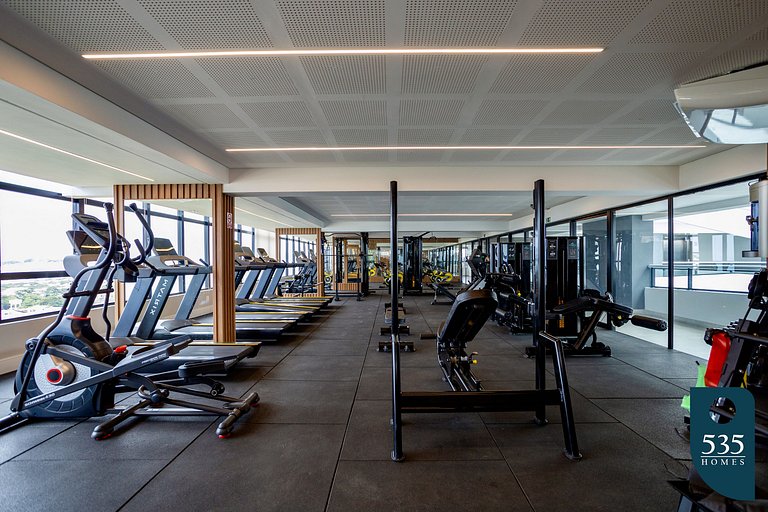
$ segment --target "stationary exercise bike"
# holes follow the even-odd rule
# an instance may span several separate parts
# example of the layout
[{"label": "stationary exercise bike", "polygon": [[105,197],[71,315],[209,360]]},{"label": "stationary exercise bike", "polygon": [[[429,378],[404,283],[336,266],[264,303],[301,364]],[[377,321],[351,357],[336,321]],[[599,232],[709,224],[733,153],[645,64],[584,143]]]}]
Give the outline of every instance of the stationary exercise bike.
[{"label": "stationary exercise bike", "polygon": [[[102,248],[94,265],[81,268],[75,275],[56,319],[38,336],[27,341],[24,354],[15,377],[15,396],[10,405],[11,413],[0,420],[0,433],[35,419],[80,419],[111,414],[116,415],[97,425],[92,432],[93,439],[103,439],[110,436],[116,426],[133,416],[217,415],[226,417],[219,424],[216,432],[219,437],[228,437],[232,431],[234,422],[251,408],[259,399],[255,392],[240,400],[215,393],[208,393],[157,381],[140,373],[143,368],[176,354],[191,343],[191,337],[181,336],[131,352],[124,344],[113,349],[107,341],[93,329],[89,315],[98,296],[105,295],[105,309],[111,290],[111,279],[115,276],[128,281],[134,279],[139,270],[129,254],[130,244],[115,232],[112,204],[105,204],[107,223],[87,214],[73,214],[74,223]],[[119,392],[135,392],[139,402],[126,407],[115,407],[115,394]],[[180,400],[177,395],[192,396],[224,404],[218,407],[210,404]],[[195,366],[181,365],[178,370],[180,378],[195,376]],[[143,252],[140,242],[135,241],[139,251]],[[65,269],[73,267],[65,263]]]}]

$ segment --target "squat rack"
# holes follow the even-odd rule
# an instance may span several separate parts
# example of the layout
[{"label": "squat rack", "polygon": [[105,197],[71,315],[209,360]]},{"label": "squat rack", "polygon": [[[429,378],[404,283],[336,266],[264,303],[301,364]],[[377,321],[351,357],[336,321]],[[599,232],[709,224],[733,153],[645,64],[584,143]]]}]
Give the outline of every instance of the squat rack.
[{"label": "squat rack", "polygon": [[[570,460],[580,460],[582,456],[579,451],[566,372],[562,341],[544,332],[546,310],[544,302],[546,282],[544,272],[546,262],[544,190],[544,180],[536,180],[533,194],[534,216],[533,261],[533,297],[535,308],[533,313],[534,343],[537,348],[535,358],[535,389],[515,391],[427,392],[423,391],[401,391],[398,308],[392,307],[391,353],[392,357],[392,413],[393,449],[390,456],[394,462],[403,461],[405,457],[402,444],[402,413],[521,411],[535,411],[534,420],[539,426],[547,423],[545,409],[547,405],[559,405],[565,446],[564,453]],[[398,236],[397,219],[398,212],[397,181],[390,181],[391,218],[390,223],[390,239],[392,254],[396,254]],[[546,389],[546,346],[551,344],[556,384],[556,389]],[[397,305],[399,292],[397,279],[391,279],[391,303]],[[397,258],[393,256],[390,260],[392,274],[397,276]]]}]

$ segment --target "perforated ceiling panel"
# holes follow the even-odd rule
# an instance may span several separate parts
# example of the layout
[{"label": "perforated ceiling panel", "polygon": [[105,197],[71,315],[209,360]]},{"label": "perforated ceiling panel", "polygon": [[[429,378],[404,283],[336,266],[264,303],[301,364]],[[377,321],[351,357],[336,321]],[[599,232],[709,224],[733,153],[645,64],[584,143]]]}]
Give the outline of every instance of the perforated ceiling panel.
[{"label": "perforated ceiling panel", "polygon": [[343,161],[351,163],[386,163],[389,159],[389,151],[354,151],[352,152],[343,153]]},{"label": "perforated ceiling panel", "polygon": [[291,41],[297,47],[360,47],[385,45],[385,0],[278,0],[277,5]]},{"label": "perforated ceiling panel", "polygon": [[212,97],[213,93],[194,76],[187,68],[177,61],[129,60],[119,60],[113,61],[95,61],[95,64],[143,97],[151,99],[168,98],[201,98]]},{"label": "perforated ceiling panel", "polygon": [[604,65],[586,82],[578,90],[585,92],[601,92],[618,94],[635,93],[642,92],[652,87],[663,86],[671,90],[682,75],[683,71],[694,63],[702,54],[693,52],[668,53],[620,53],[615,55]]},{"label": "perforated ceiling panel", "polygon": [[269,57],[261,57],[257,58],[216,58],[198,59],[199,63],[216,83],[228,94],[232,96],[297,95],[299,93],[279,58]]},{"label": "perforated ceiling panel", "polygon": [[577,138],[584,134],[584,129],[580,128],[542,128],[538,129],[534,129],[520,140],[520,145],[559,145],[570,144]]},{"label": "perforated ceiling panel", "polygon": [[413,47],[444,47],[448,46],[461,47],[481,46],[486,47],[495,46],[515,10],[516,0],[407,0],[405,12],[405,45]]},{"label": "perforated ceiling panel", "polygon": [[590,135],[585,139],[580,142],[587,144],[622,145],[630,145],[639,143],[638,139],[642,138],[649,135],[653,131],[653,127],[641,128],[623,128],[614,127],[602,129]]},{"label": "perforated ceiling panel", "polygon": [[386,101],[380,100],[328,100],[326,101],[320,101],[319,104],[330,126],[383,126],[387,124],[386,109]]},{"label": "perforated ceiling panel", "polygon": [[730,37],[749,24],[768,13],[768,3],[764,0],[743,0],[733,1],[711,0],[672,0],[657,17],[652,20],[631,42],[636,43],[697,43],[722,41]]},{"label": "perforated ceiling panel", "polygon": [[311,57],[302,57],[301,61],[314,91],[318,94],[380,94],[386,91],[386,82],[385,59],[381,56],[313,56]]},{"label": "perforated ceiling panel", "polygon": [[472,91],[478,74],[483,66],[487,61],[487,57],[481,56],[441,55],[409,55],[404,58],[402,78],[402,92],[406,93],[449,94],[467,94]]},{"label": "perforated ceiling panel", "polygon": [[161,50],[165,48],[115,0],[69,0],[60,2],[45,0],[3,0],[4,3],[62,43],[78,52],[91,51],[140,51]]},{"label": "perforated ceiling panel", "polygon": [[208,104],[186,104],[182,105],[161,105],[158,107],[184,122],[191,127],[202,129],[233,128],[245,128],[246,126],[226,105]]},{"label": "perforated ceiling panel", "polygon": [[314,126],[311,113],[305,102],[301,101],[289,101],[283,102],[242,103],[240,106],[259,127],[301,127]]},{"label": "perforated ceiling panel", "polygon": [[337,161],[335,153],[330,152],[324,152],[315,154],[302,152],[292,152],[287,155],[290,161],[298,163],[328,163]]},{"label": "perforated ceiling panel", "polygon": [[336,142],[337,146],[378,146],[387,145],[388,141],[388,134],[386,129],[358,129],[335,129],[331,130]]},{"label": "perforated ceiling panel", "polygon": [[533,120],[547,103],[546,101],[504,100],[484,100],[481,105],[477,114],[472,124],[479,125],[523,125]]},{"label": "perforated ceiling panel", "polygon": [[400,124],[405,126],[440,125],[453,125],[456,121],[464,104],[462,100],[402,100],[400,103]]},{"label": "perforated ceiling panel", "polygon": [[[103,71],[153,105],[223,149],[266,146],[463,145],[642,144],[683,144],[696,142],[672,106],[674,86],[723,74],[768,61],[768,0],[100,0],[0,0],[75,52],[238,49],[565,46],[606,46],[604,53],[585,55],[440,55],[239,57],[104,61],[88,61],[104,79]],[[229,153],[238,167],[269,165],[297,166],[374,164],[407,165],[540,165],[593,162],[596,166],[618,161],[661,165],[709,154],[698,150],[649,154],[534,151],[408,151],[362,151],[342,156],[338,153]],[[168,126],[166,131],[183,136],[183,126]],[[86,84],[88,70],[71,78]]]},{"label": "perforated ceiling panel", "polygon": [[231,148],[240,148],[263,147],[269,145],[260,137],[251,131],[230,131],[226,132],[199,132],[222,149]]},{"label": "perforated ceiling panel", "polygon": [[714,59],[700,66],[691,69],[681,77],[680,83],[687,83],[723,75],[735,70],[739,70],[754,65],[768,63],[768,45],[765,44],[755,48],[739,48],[725,52]]},{"label": "perforated ceiling panel", "polygon": [[644,144],[683,144],[699,142],[702,140],[701,139],[697,139],[691,130],[680,121],[680,126],[668,128],[660,131],[643,140]]},{"label": "perforated ceiling panel", "polygon": [[513,56],[499,74],[490,90],[491,93],[505,94],[528,93],[551,93],[560,91],[589,63],[597,57],[593,55],[564,55],[560,56]]},{"label": "perforated ceiling panel", "polygon": [[398,130],[398,145],[447,145],[449,142],[453,133],[453,129],[416,129],[402,128]]},{"label": "perforated ceiling panel", "polygon": [[571,46],[608,44],[649,4],[651,0],[546,0],[524,32],[519,41],[521,45],[538,46],[549,46],[566,45]]},{"label": "perforated ceiling panel", "polygon": [[575,100],[563,102],[556,107],[555,110],[544,119],[543,124],[548,124],[583,125],[597,123],[620,110],[624,105],[624,101],[586,101]]},{"label": "perforated ceiling panel", "polygon": [[265,132],[274,142],[276,146],[283,147],[308,146],[325,146],[328,144],[320,130],[269,130]]},{"label": "perforated ceiling panel", "polygon": [[674,99],[658,99],[648,100],[642,103],[633,110],[615,121],[618,124],[648,125],[661,124],[665,124],[674,121],[678,121],[680,117],[673,104]]},{"label": "perforated ceiling panel", "polygon": [[144,8],[179,44],[184,49],[229,49],[234,48],[251,49],[272,47],[272,41],[249,0],[137,0]]},{"label": "perforated ceiling panel", "polygon": [[513,140],[520,132],[520,130],[500,129],[485,129],[469,128],[464,134],[461,140],[461,144],[478,145],[510,145]]}]

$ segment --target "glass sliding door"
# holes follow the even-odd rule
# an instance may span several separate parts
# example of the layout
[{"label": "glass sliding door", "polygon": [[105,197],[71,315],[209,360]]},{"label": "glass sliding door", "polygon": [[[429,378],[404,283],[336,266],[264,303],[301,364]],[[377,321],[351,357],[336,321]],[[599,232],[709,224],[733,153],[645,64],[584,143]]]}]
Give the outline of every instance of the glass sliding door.
[{"label": "glass sliding door", "polygon": [[[614,219],[615,244],[614,249],[614,266],[612,270],[614,300],[618,303],[632,307],[635,313],[664,319],[668,319],[667,298],[667,263],[666,258],[668,214],[668,201],[664,200],[635,207],[617,210]],[[639,328],[629,323],[616,329],[620,332],[664,346],[668,345],[668,333]]]}]

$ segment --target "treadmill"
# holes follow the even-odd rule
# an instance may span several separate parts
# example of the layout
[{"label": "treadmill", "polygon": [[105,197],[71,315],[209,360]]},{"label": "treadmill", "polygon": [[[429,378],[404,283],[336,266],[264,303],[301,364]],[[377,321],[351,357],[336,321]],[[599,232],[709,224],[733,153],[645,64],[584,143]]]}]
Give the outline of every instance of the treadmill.
[{"label": "treadmill", "polygon": [[256,288],[250,300],[254,302],[270,302],[288,304],[300,304],[312,307],[324,308],[332,301],[332,297],[308,297],[304,296],[292,297],[286,297],[278,294],[277,290],[284,273],[287,268],[295,265],[283,262],[279,262],[275,259],[270,257],[268,253],[262,248],[257,248],[259,256],[266,266],[270,276],[264,280],[264,286]]},{"label": "treadmill", "polygon": [[[161,378],[173,377],[182,365],[206,368],[200,373],[207,375],[225,375],[243,359],[256,357],[261,344],[257,342],[248,344],[204,343],[192,343],[185,350],[159,362],[141,368],[141,374],[151,374]],[[103,245],[108,243],[108,234],[102,229],[103,223],[94,217],[83,214],[75,214],[77,224],[82,230],[66,232],[76,254],[65,257],[65,267],[68,273],[77,273],[97,260]],[[122,345],[141,348],[154,345],[151,341],[132,336],[129,328],[126,332],[125,325],[135,324],[135,317],[131,318],[132,313],[130,304],[125,310],[108,341],[113,348]],[[141,280],[145,278],[150,269],[142,264],[145,254],[143,254],[131,261],[138,266],[136,274],[129,276],[124,273],[120,276],[125,282],[137,282],[134,292],[141,286]],[[138,249],[143,253],[143,247]]]},{"label": "treadmill", "polygon": [[[192,311],[207,277],[212,271],[210,266],[201,265],[186,257],[178,254],[169,239],[155,238],[154,249],[155,255],[147,258],[146,264],[155,270],[160,278],[149,299],[147,310],[135,331],[135,335],[142,338],[156,340],[167,339],[186,334],[196,340],[213,340],[213,314],[191,318]],[[236,341],[276,340],[284,333],[294,327],[297,322],[293,320],[277,319],[263,315],[259,317],[252,316],[247,319],[236,319]],[[166,305],[178,276],[192,276],[187,290],[173,319],[160,322],[160,317]],[[145,297],[150,295],[151,282],[146,290],[142,290]]]},{"label": "treadmill", "polygon": [[251,250],[235,244],[235,259],[236,285],[240,284],[236,294],[236,309],[239,317],[248,318],[251,313],[269,313],[274,318],[292,319],[298,321],[308,320],[317,310],[316,308],[298,307],[301,306],[283,303],[265,302],[252,302],[249,298],[260,279],[265,277],[262,271],[266,266],[261,259],[256,257]]}]

